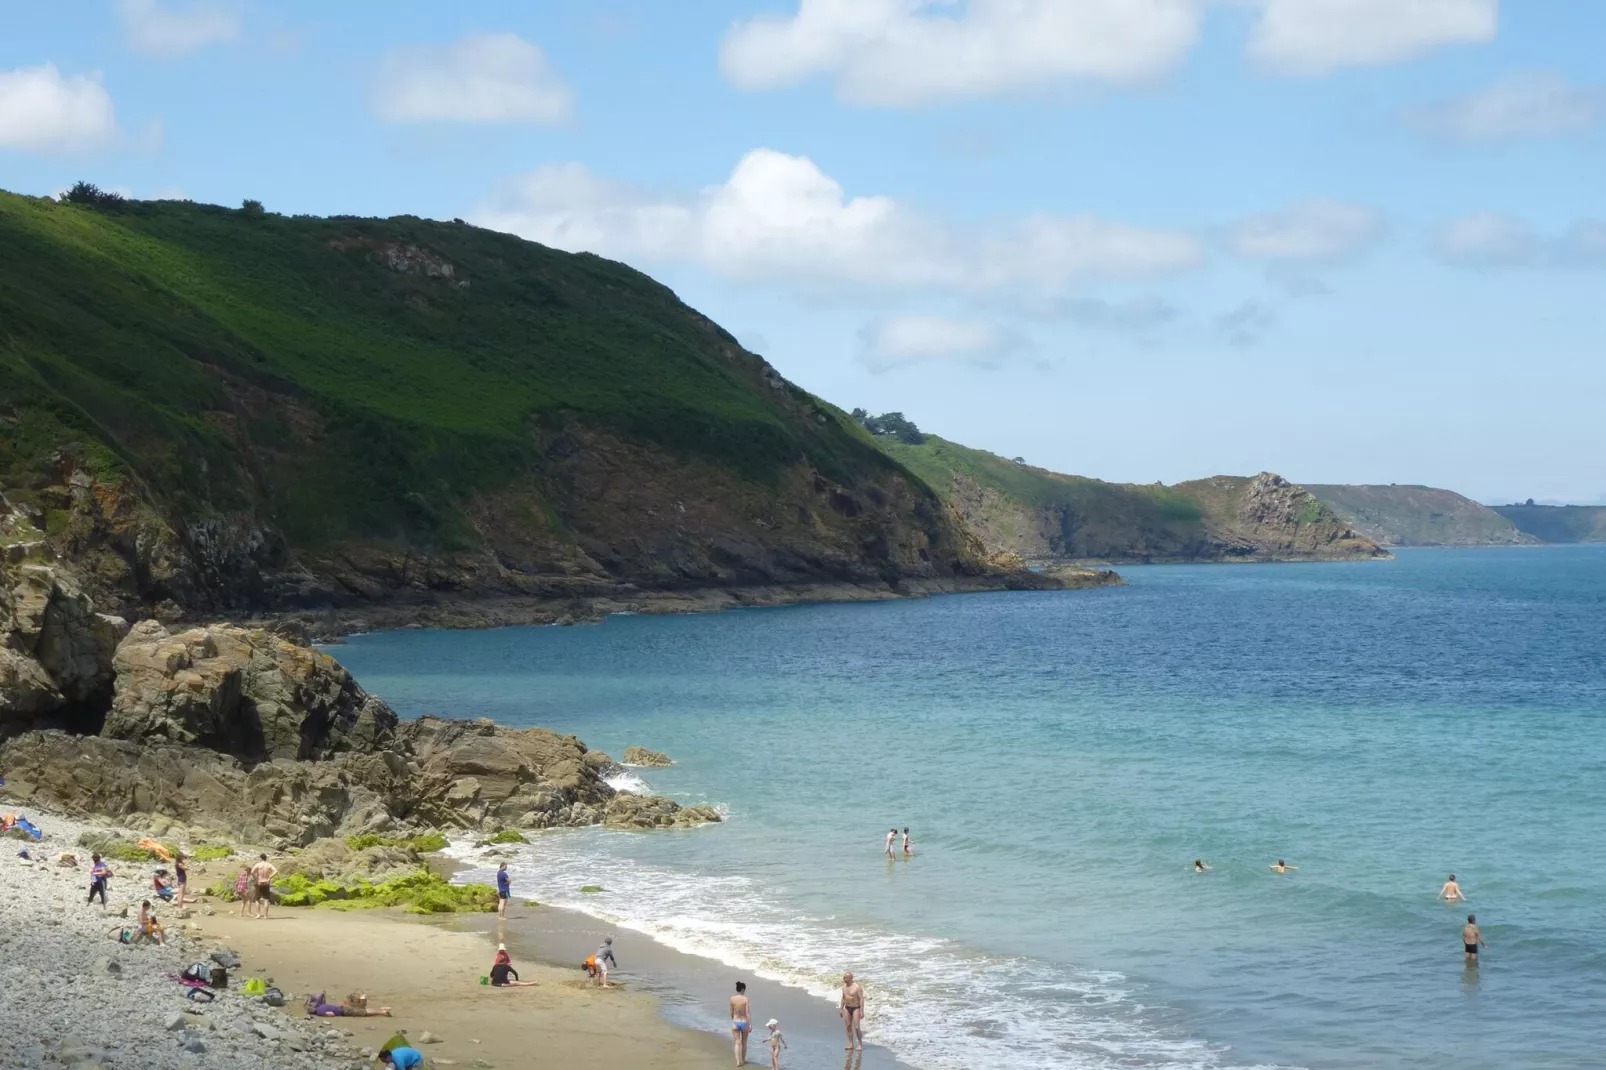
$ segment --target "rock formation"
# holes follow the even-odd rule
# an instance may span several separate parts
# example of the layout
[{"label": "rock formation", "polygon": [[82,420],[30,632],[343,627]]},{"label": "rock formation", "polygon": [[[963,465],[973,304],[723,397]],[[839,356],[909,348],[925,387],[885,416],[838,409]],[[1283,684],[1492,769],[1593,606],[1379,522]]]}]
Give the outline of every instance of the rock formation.
[{"label": "rock formation", "polygon": [[622,760],[624,764],[643,767],[666,767],[674,764],[667,754],[639,746],[628,746],[624,752]]}]

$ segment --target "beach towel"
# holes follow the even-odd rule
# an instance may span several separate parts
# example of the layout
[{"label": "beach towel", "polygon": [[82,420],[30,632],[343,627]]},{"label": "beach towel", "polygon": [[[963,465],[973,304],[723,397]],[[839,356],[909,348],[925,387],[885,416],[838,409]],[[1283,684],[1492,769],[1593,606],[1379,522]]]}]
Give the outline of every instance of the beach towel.
[{"label": "beach towel", "polygon": [[170,851],[158,841],[150,838],[146,838],[138,841],[137,846],[151,851],[164,860],[171,861],[173,856]]},{"label": "beach towel", "polygon": [[35,826],[24,816],[19,816],[16,817],[13,827],[19,829],[37,841],[42,839],[43,835],[42,830]]}]

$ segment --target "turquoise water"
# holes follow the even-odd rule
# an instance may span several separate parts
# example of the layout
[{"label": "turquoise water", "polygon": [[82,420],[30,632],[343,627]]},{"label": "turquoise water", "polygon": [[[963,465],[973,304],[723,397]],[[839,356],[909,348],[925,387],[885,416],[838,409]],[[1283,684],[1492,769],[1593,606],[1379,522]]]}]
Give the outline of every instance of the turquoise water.
[{"label": "turquoise water", "polygon": [[[653,791],[728,807],[729,822],[686,833],[635,835],[590,830],[541,836],[514,867],[522,894],[587,911],[680,948],[826,994],[844,967],[860,973],[872,996],[871,1035],[913,1066],[935,1070],[1005,1067],[1573,1067],[1597,1064],[1606,1006],[1606,906],[1595,884],[1606,867],[1606,547],[1405,552],[1393,563],[1131,568],[1128,589],[961,596],[914,602],[797,607],[689,617],[619,617],[593,627],[359,636],[335,654],[406,716],[427,711],[551,726],[616,755],[633,742],[668,750],[680,764],[639,773]],[[1481,970],[1463,970],[1457,910],[1433,898],[1448,872],[1456,872],[1491,944]],[[889,826],[911,826],[918,853],[907,863],[879,855]],[[1278,856],[1300,868],[1284,878],[1267,871]],[[1200,855],[1216,868],[1196,877],[1189,864]]]}]

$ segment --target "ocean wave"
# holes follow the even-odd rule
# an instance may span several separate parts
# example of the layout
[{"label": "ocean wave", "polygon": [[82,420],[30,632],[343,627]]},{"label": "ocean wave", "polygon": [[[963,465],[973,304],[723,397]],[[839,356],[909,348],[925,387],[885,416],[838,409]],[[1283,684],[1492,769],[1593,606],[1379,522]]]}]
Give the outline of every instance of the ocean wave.
[{"label": "ocean wave", "polygon": [[627,769],[620,772],[603,778],[605,782],[616,791],[633,794],[650,794],[650,788],[642,778]]},{"label": "ocean wave", "polygon": [[[1140,1067],[1167,1070],[1221,1070],[1232,1065],[1224,1049],[1184,1035],[1140,1002],[1141,992],[1119,973],[1075,968],[1028,958],[992,955],[945,938],[879,930],[829,917],[800,915],[746,876],[683,872],[635,861],[609,849],[620,833],[590,830],[544,836],[516,852],[509,867],[520,887],[549,905],[581,912],[666,945],[836,1002],[842,969],[851,968],[867,982],[870,997],[865,1034],[919,1070],[975,1070],[986,1067],[1097,1070]],[[451,852],[470,866],[486,864],[472,848]],[[485,880],[489,866],[464,871],[460,880]],[[599,884],[604,891],[584,896],[580,887]]]}]

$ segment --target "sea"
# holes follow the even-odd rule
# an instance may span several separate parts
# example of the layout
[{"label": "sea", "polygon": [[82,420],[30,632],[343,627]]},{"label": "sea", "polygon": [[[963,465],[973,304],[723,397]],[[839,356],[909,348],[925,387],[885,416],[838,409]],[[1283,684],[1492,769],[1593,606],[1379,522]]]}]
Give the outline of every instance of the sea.
[{"label": "sea", "polygon": [[[535,835],[510,866],[520,895],[592,915],[619,930],[833,1002],[842,970],[852,969],[869,992],[868,1038],[917,1070],[1305,1067],[1312,1068],[1574,1068],[1606,1064],[1606,546],[1403,550],[1392,562],[1126,567],[1128,587],[756,609],[692,616],[615,616],[597,625],[469,631],[412,630],[355,637],[332,653],[405,716],[428,712],[555,728],[615,756],[634,743],[669,752],[672,768],[626,770],[617,785],[721,808],[725,822],[681,832],[561,831]],[[1464,967],[1460,926],[1474,910],[1488,945],[1478,968]],[[908,826],[914,854],[883,855],[887,830]],[[1435,896],[1453,871],[1469,901],[1452,907]]]}]

